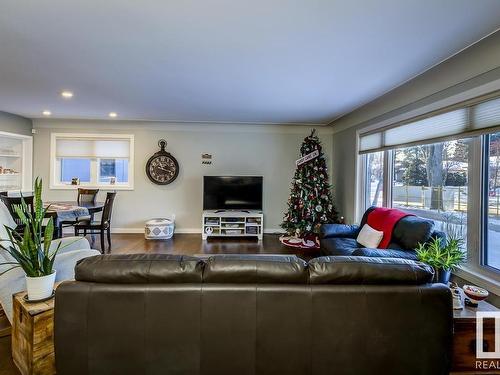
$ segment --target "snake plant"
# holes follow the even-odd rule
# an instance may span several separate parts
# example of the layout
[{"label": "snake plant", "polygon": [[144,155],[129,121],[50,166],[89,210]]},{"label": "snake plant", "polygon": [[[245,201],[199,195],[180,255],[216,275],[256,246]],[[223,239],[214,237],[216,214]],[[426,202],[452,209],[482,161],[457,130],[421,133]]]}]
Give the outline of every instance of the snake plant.
[{"label": "snake plant", "polygon": [[9,239],[0,238],[0,249],[7,252],[13,259],[13,261],[0,263],[0,265],[13,265],[0,274],[10,271],[14,268],[21,267],[28,277],[39,277],[49,275],[53,273],[53,266],[55,258],[60,248],[61,242],[55,249],[51,249],[52,238],[54,231],[54,226],[53,219],[49,218],[47,224],[43,227],[43,221],[46,214],[47,208],[44,208],[41,196],[42,192],[42,179],[36,178],[34,184],[34,200],[32,208],[27,205],[21,194],[21,205],[14,205],[14,209],[24,227],[23,234],[18,233],[15,228],[5,227]]}]

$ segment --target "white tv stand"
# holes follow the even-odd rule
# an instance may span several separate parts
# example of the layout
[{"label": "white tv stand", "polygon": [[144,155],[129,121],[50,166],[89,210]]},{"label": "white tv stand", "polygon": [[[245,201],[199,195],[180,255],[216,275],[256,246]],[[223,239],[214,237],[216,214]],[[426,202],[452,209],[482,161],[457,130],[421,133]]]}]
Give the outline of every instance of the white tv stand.
[{"label": "white tv stand", "polygon": [[202,217],[202,237],[204,241],[209,237],[257,237],[259,241],[262,240],[263,234],[263,215],[262,211],[254,210],[204,210]]}]

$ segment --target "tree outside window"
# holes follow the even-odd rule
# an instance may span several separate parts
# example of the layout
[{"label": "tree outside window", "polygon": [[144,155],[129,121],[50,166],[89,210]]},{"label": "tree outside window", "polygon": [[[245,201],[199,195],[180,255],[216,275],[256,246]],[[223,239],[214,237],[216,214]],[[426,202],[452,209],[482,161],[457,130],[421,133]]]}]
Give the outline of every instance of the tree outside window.
[{"label": "tree outside window", "polygon": [[392,206],[435,221],[438,225],[438,229],[447,230],[452,228],[465,236],[466,232],[466,215],[468,207],[468,173],[469,163],[468,140],[456,140],[446,142],[395,149],[394,154],[393,183],[392,190]]}]

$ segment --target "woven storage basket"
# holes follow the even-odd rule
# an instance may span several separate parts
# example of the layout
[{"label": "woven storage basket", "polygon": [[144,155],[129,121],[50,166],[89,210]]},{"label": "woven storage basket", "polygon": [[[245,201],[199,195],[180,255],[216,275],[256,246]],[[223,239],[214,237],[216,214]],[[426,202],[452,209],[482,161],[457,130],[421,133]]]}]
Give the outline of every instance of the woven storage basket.
[{"label": "woven storage basket", "polygon": [[162,218],[156,218],[150,220],[146,222],[145,229],[145,238],[153,240],[154,239],[171,239],[174,233],[175,223],[174,219]]}]

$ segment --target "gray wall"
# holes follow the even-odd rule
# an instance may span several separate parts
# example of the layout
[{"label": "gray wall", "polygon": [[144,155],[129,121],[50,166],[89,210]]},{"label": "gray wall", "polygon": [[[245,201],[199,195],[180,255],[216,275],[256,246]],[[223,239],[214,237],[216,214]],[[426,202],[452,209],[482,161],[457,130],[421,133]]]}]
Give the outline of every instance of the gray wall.
[{"label": "gray wall", "polygon": [[31,135],[32,127],[32,121],[23,117],[18,116],[5,112],[0,112],[0,131],[15,133],[25,135]]},{"label": "gray wall", "polygon": [[[199,231],[201,227],[202,197],[202,175],[264,175],[264,214],[265,228],[269,231],[274,231],[279,229],[289,193],[291,179],[295,170],[295,161],[299,155],[299,148],[304,137],[309,134],[311,128],[299,126],[256,125],[176,124],[166,123],[111,121],[47,120],[33,120],[36,131],[34,138],[34,176],[41,176],[46,181],[44,199],[49,200],[66,200],[75,199],[76,191],[49,190],[49,164],[50,134],[54,132],[125,133],[135,135],[135,189],[131,191],[119,191],[113,216],[114,227],[125,231],[142,231],[145,221],[152,218],[175,214],[178,231]],[[178,159],[180,166],[180,175],[172,184],[165,186],[152,185],[144,171],[147,159],[158,150],[157,143],[159,138],[164,138],[168,141],[167,150]],[[328,166],[331,167],[329,150],[332,150],[332,130],[328,126],[318,130],[328,157]],[[201,164],[201,153],[209,153],[213,155],[213,166],[205,166]]]},{"label": "gray wall", "polygon": [[356,149],[356,131],[372,124],[415,109],[448,97],[454,96],[463,91],[473,89],[487,82],[500,79],[500,31],[492,35],[392,91],[332,123],[334,131],[333,140],[333,177],[336,200],[341,214],[345,216],[347,222],[353,222],[356,217],[355,207],[356,195],[355,185],[356,181],[355,171],[357,158]]}]

